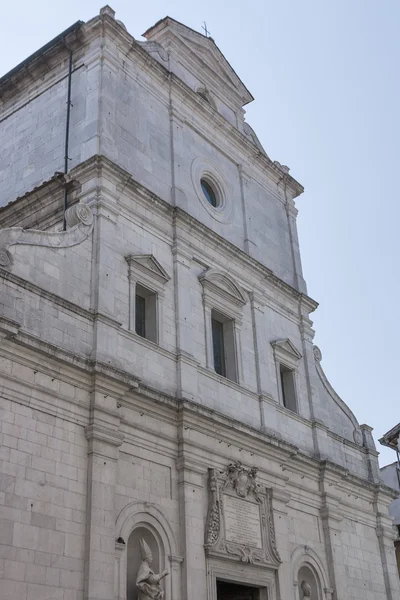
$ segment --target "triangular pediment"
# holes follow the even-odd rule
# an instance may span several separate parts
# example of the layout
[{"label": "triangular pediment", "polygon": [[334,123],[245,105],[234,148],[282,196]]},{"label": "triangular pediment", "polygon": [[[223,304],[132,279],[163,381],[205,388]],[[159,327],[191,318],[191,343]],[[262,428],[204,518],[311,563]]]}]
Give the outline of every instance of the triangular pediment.
[{"label": "triangular pediment", "polygon": [[158,261],[153,255],[135,255],[131,254],[125,257],[131,269],[136,269],[136,270],[145,274],[149,277],[154,278],[161,283],[166,283],[170,278],[170,277],[165,270]]},{"label": "triangular pediment", "polygon": [[271,343],[275,351],[279,351],[280,352],[288,355],[295,359],[299,360],[302,356],[301,354],[294,345],[289,339],[283,339],[281,340],[277,340]]},{"label": "triangular pediment", "polygon": [[222,296],[229,297],[230,301],[237,305],[242,306],[247,302],[246,294],[239,284],[230,276],[215,269],[208,269],[199,276],[199,280],[203,287],[209,289]]},{"label": "triangular pediment", "polygon": [[214,80],[219,87],[227,87],[239,97],[241,106],[253,101],[253,97],[219,49],[211,37],[207,37],[169,17],[165,17],[143,34],[146,39],[159,42],[164,47],[170,49],[175,47],[178,51],[175,58],[182,64],[195,65],[197,73],[192,73],[202,79]]}]

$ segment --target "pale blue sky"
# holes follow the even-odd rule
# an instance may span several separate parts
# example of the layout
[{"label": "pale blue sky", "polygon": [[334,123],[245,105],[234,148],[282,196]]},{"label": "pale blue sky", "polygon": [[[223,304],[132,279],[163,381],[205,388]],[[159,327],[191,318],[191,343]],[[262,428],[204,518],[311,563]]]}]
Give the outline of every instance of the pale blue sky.
[{"label": "pale blue sky", "polygon": [[[291,167],[291,174],[306,187],[305,194],[298,199],[299,216],[298,221],[304,272],[310,295],[321,304],[314,316],[315,340],[323,354],[323,367],[334,388],[355,413],[359,421],[373,426],[376,439],[399,421],[397,373],[400,369],[397,346],[400,332],[397,304],[400,294],[397,261],[400,254],[398,227],[400,213],[396,175],[399,159],[400,126],[399,122],[400,92],[398,71],[400,51],[400,0],[240,0],[162,1],[113,0],[111,5],[132,35],[137,38],[151,25],[167,14],[199,31],[204,20],[217,44],[256,99],[247,109],[247,117],[271,158]],[[2,5],[0,27],[0,74],[3,74],[77,20],[87,20],[98,13],[103,3],[93,0],[58,2],[51,0],[36,0],[32,2],[8,2]],[[381,465],[395,460],[394,452],[378,447],[381,452]]]}]

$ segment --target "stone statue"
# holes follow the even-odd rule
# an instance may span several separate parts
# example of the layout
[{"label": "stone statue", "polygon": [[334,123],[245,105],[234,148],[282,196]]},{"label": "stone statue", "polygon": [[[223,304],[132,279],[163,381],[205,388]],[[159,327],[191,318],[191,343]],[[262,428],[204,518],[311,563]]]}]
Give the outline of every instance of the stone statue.
[{"label": "stone statue", "polygon": [[312,589],[310,584],[304,580],[303,580],[301,584],[301,589],[303,593],[302,598],[302,600],[305,598],[311,598],[311,593]]},{"label": "stone statue", "polygon": [[165,570],[160,574],[156,574],[152,571],[151,566],[153,559],[152,553],[149,546],[142,537],[139,542],[142,561],[137,573],[136,584],[138,591],[138,600],[163,600],[164,596],[164,593],[160,585],[160,580],[169,574],[167,570]]}]

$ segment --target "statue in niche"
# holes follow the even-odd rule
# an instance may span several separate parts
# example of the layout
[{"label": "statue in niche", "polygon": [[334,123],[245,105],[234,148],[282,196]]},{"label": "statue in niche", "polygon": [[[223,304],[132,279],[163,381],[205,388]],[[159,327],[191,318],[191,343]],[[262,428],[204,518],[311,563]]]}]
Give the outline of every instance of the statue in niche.
[{"label": "statue in niche", "polygon": [[140,537],[140,550],[142,562],[138,570],[136,581],[136,585],[138,589],[138,600],[163,600],[164,596],[164,592],[161,588],[160,581],[170,573],[166,569],[160,574],[155,574],[151,568],[153,557],[150,548],[144,539]]},{"label": "statue in niche", "polygon": [[302,600],[305,598],[311,598],[311,593],[312,589],[310,584],[304,580],[303,580],[301,584],[301,589],[303,593],[302,598]]}]

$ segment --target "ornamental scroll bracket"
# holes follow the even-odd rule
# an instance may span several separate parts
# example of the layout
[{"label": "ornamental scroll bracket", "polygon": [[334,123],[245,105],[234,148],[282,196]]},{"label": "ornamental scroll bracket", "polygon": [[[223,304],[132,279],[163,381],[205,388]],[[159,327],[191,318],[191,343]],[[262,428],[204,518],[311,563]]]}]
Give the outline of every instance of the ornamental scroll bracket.
[{"label": "ornamental scroll bracket", "polygon": [[208,483],[209,502],[207,518],[205,548],[207,556],[234,560],[255,565],[267,566],[277,569],[281,561],[276,543],[272,506],[272,491],[260,485],[257,481],[257,467],[245,467],[238,461],[230,464],[223,472],[210,467]]},{"label": "ornamental scroll bracket", "polygon": [[78,203],[68,208],[65,215],[68,230],[60,232],[54,232],[29,229],[24,229],[21,227],[13,227],[0,230],[0,267],[11,269],[13,262],[13,257],[9,249],[11,246],[20,245],[27,245],[54,248],[66,248],[74,246],[81,243],[91,234],[93,227],[93,213],[89,206],[85,204]]}]

